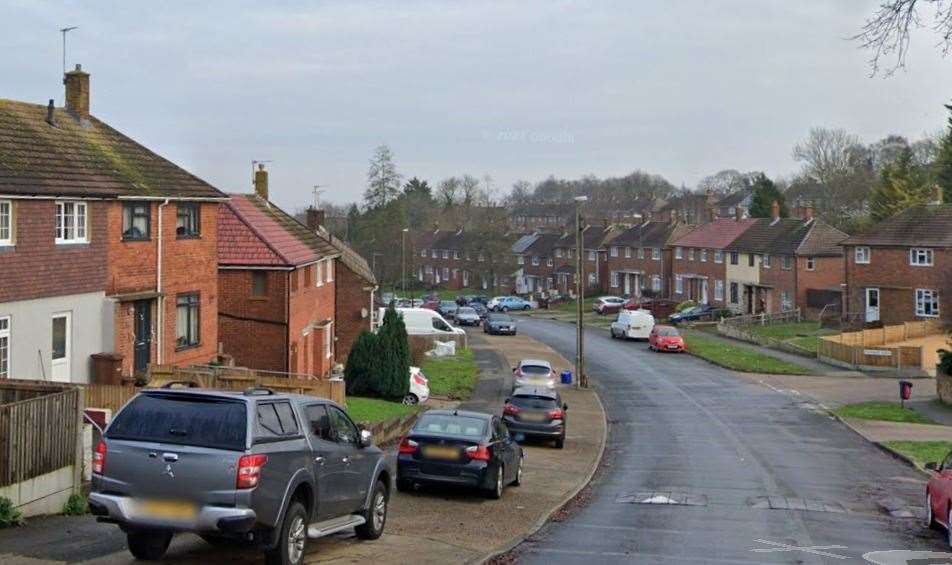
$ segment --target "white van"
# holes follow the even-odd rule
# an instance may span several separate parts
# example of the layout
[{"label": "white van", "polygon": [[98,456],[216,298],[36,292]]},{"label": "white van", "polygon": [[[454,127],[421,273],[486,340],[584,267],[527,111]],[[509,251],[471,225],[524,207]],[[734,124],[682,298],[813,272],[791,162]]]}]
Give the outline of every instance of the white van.
[{"label": "white van", "polygon": [[[397,313],[402,314],[408,335],[423,335],[446,336],[466,334],[462,328],[454,327],[437,312],[426,308],[396,308]],[[379,315],[379,320],[381,324],[386,312],[386,308],[380,308]]]},{"label": "white van", "polygon": [[654,318],[652,314],[649,310],[629,310],[623,309],[619,311],[616,319],[610,326],[611,338],[639,339],[643,339],[647,340],[655,324]]}]

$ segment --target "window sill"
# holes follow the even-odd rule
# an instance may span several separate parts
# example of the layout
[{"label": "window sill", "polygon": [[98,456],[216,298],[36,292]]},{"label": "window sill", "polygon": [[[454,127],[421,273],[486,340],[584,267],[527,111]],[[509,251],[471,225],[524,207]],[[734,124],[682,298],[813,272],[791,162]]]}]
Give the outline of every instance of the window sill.
[{"label": "window sill", "polygon": [[134,243],[151,242],[151,238],[132,238],[122,237],[121,241],[124,243]]},{"label": "window sill", "polygon": [[257,302],[265,302],[270,300],[270,297],[266,296],[251,296],[250,295],[249,300]]},{"label": "window sill", "polygon": [[918,264],[910,263],[909,266],[913,267],[928,268],[935,266],[932,264]]},{"label": "window sill", "polygon": [[186,350],[199,348],[201,344],[199,341],[198,343],[178,346],[176,346],[175,351],[176,352],[184,351]]},{"label": "window sill", "polygon": [[187,235],[178,235],[177,233],[176,238],[178,240],[190,240],[201,239],[201,234]]},{"label": "window sill", "polygon": [[83,241],[78,240],[74,241],[60,240],[56,240],[55,243],[58,246],[89,246],[89,240],[81,240]]}]

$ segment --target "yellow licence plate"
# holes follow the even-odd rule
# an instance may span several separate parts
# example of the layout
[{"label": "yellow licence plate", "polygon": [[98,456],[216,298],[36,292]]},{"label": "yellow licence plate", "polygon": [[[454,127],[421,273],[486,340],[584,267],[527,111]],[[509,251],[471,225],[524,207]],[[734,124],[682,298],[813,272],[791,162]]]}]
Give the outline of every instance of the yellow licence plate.
[{"label": "yellow licence plate", "polygon": [[547,419],[546,414],[542,413],[527,413],[522,415],[522,420],[526,421],[535,422],[541,422]]},{"label": "yellow licence plate", "polygon": [[139,500],[136,505],[140,514],[147,517],[177,520],[188,520],[194,518],[197,513],[196,507],[193,503],[182,501],[150,500]]},{"label": "yellow licence plate", "polygon": [[454,460],[459,458],[459,453],[457,448],[451,447],[446,447],[432,446],[423,448],[423,455],[427,458],[450,460]]}]

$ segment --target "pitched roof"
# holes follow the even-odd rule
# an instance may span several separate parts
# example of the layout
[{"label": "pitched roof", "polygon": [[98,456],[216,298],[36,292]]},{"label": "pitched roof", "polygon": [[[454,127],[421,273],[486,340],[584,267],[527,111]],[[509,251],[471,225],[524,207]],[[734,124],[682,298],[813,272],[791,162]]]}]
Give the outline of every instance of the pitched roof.
[{"label": "pitched roof", "polygon": [[[616,235],[617,230],[600,226],[588,225],[583,233],[583,249],[598,249],[609,239]],[[574,249],[576,246],[576,237],[574,230],[562,234],[557,234],[559,239],[551,246],[554,247]]]},{"label": "pitched roof", "polygon": [[686,224],[658,221],[649,221],[628,229],[612,240],[610,244],[618,246],[643,247],[663,247],[690,232],[692,227]]},{"label": "pitched roof", "polygon": [[755,219],[747,219],[738,221],[731,219],[719,219],[705,224],[699,225],[683,236],[674,240],[673,244],[678,246],[722,249],[728,246],[755,223]]},{"label": "pitched roof", "polygon": [[839,256],[843,255],[843,251],[842,242],[849,237],[846,233],[839,230],[820,220],[814,220],[812,223],[812,228],[802,242],[797,250],[797,255],[812,256]]},{"label": "pitched roof", "polygon": [[535,241],[538,237],[539,234],[533,233],[531,234],[527,234],[522,236],[513,243],[511,247],[511,252],[519,254],[524,253]]},{"label": "pitched roof", "polygon": [[916,246],[933,247],[952,247],[952,204],[922,205],[912,207],[865,230],[861,233],[848,238],[842,244],[847,245],[895,246],[906,247]]},{"label": "pitched roof", "polygon": [[541,255],[547,255],[553,248],[561,236],[560,234],[540,233],[532,243],[527,248],[525,252]]},{"label": "pitched roof", "polygon": [[782,218],[775,221],[769,218],[758,218],[751,227],[733,241],[726,250],[781,255],[842,256],[842,248],[838,245],[848,235],[819,220],[807,220],[792,218]]},{"label": "pitched roof", "polygon": [[370,267],[365,258],[358,253],[346,243],[328,232],[323,231],[322,235],[326,237],[330,242],[340,253],[340,261],[346,265],[349,269],[369,283],[375,285],[378,283]]},{"label": "pitched roof", "polygon": [[220,224],[218,250],[219,264],[229,265],[270,266],[300,266],[325,258],[337,256],[341,254],[330,242],[320,237],[275,205],[252,194],[235,194],[219,211]]},{"label": "pitched roof", "polygon": [[0,99],[0,194],[42,196],[107,197],[132,196],[225,198],[224,194],[209,184],[149,150],[94,117],[81,121],[63,109],[54,110],[54,126],[46,122],[47,106]]},{"label": "pitched roof", "polygon": [[718,201],[716,205],[719,207],[729,207],[741,204],[752,195],[752,189],[745,189],[736,191],[725,196]]}]

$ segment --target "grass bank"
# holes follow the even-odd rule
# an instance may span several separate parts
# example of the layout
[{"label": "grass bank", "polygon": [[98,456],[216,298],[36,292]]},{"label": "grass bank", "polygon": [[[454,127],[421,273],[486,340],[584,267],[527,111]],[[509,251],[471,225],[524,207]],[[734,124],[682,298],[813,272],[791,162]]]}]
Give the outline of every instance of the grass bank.
[{"label": "grass bank", "polygon": [[780,374],[813,374],[810,369],[764,354],[750,348],[731,344],[715,338],[709,337],[699,332],[684,332],[688,352],[716,364],[729,369],[745,372]]},{"label": "grass bank", "polygon": [[952,449],[952,442],[940,441],[888,441],[883,443],[884,446],[909,458],[921,466],[931,462],[942,462]]},{"label": "grass bank", "polygon": [[817,350],[817,344],[820,336],[836,334],[838,331],[820,327],[819,322],[813,321],[795,322],[764,325],[751,325],[748,329],[754,336],[764,339],[773,339],[787,342],[801,349],[815,354]]},{"label": "grass bank", "polygon": [[479,369],[476,363],[474,353],[471,349],[460,349],[455,357],[427,358],[422,365],[421,369],[429,381],[430,393],[436,396],[447,397],[451,399],[465,399],[471,394],[478,379]]},{"label": "grass bank", "polygon": [[928,424],[935,424],[932,420],[910,409],[901,407],[899,403],[878,401],[867,402],[842,406],[834,410],[835,414],[842,418],[853,418],[907,423]]},{"label": "grass bank", "polygon": [[410,406],[397,402],[390,401],[377,398],[359,397],[352,396],[347,398],[347,412],[354,421],[364,423],[375,423],[403,416],[419,410],[419,406]]}]

